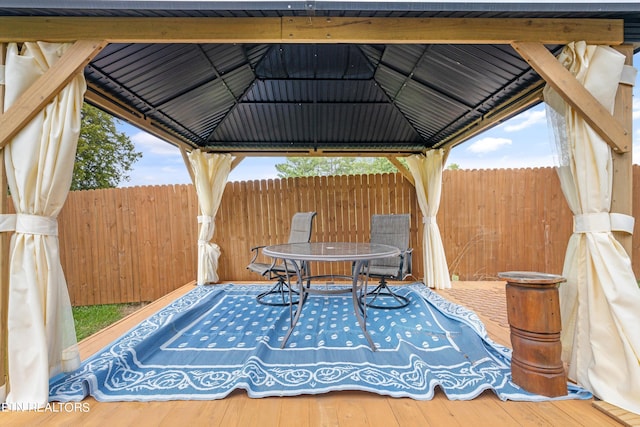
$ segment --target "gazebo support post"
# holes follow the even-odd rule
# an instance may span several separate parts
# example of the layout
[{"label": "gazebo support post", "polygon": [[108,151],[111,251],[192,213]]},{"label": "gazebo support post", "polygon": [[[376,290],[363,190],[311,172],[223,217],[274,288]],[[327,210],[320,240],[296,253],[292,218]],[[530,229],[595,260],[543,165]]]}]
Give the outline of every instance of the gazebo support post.
[{"label": "gazebo support post", "polygon": [[[611,212],[633,216],[633,181],[632,158],[632,133],[629,131],[624,140],[619,142],[620,145],[629,147],[629,151],[622,153],[617,153],[612,150],[613,170],[613,184],[612,191]],[[617,91],[613,116],[622,124],[625,129],[632,129],[632,106],[633,86],[625,83],[620,83]],[[632,259],[632,234],[619,231],[613,231],[614,237],[620,242],[631,259]],[[633,65],[633,46],[626,44],[614,48],[626,56],[626,65]]]},{"label": "gazebo support post", "polygon": [[[7,373],[7,337],[8,333],[7,320],[8,294],[8,281],[9,234],[6,232],[0,232],[0,390],[4,390],[0,394],[3,402],[6,395]],[[8,214],[8,186],[4,161],[4,156],[0,156],[0,215],[4,214]],[[6,43],[0,43],[0,67],[4,67],[7,48]],[[4,113],[4,98],[5,86],[3,82],[0,86],[0,113]],[[4,148],[0,148],[0,154],[3,153]]]}]

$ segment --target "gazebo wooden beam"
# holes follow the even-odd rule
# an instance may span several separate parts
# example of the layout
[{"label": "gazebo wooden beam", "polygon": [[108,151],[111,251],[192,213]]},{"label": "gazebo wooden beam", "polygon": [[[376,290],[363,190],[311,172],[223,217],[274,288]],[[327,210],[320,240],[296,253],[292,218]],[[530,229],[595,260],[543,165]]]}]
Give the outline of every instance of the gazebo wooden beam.
[{"label": "gazebo wooden beam", "polygon": [[230,172],[234,170],[245,158],[245,156],[243,155],[236,155],[238,156],[234,156],[230,168]]},{"label": "gazebo wooden beam", "polygon": [[4,146],[60,92],[62,88],[68,84],[106,45],[105,41],[87,40],[82,40],[74,43],[63,55],[60,59],[32,84],[10,108],[0,116],[0,149]]},{"label": "gazebo wooden beam", "polygon": [[[633,173],[632,158],[633,144],[631,132],[627,136],[623,144],[627,144],[632,149],[623,153],[612,153],[613,169],[611,212],[619,213],[633,216]],[[633,88],[630,84],[620,83],[617,91],[614,109],[614,117],[627,129],[632,129],[633,121],[632,115],[633,93]],[[633,254],[633,236],[627,233],[618,231],[613,231],[614,236],[621,244],[631,259]],[[633,65],[633,46],[626,44],[615,48],[626,56],[626,65]]]},{"label": "gazebo wooden beam", "polygon": [[448,44],[508,44],[515,41],[535,41],[547,44],[563,44],[575,40],[592,40],[594,44],[621,44],[623,39],[623,22],[615,20],[581,19],[455,18],[356,18],[334,17],[284,17],[282,25],[282,41],[293,41],[299,43],[352,43],[385,44],[389,43]]},{"label": "gazebo wooden beam", "polygon": [[277,17],[237,18],[197,18],[104,17],[0,17],[0,40],[8,42],[17,42],[43,40],[59,42],[86,39],[104,39],[111,43],[272,43],[281,42],[281,19]]},{"label": "gazebo wooden beam", "polygon": [[179,150],[183,159],[185,166],[190,177],[192,183],[195,185],[195,175],[192,167],[191,166],[187,151],[182,147],[179,147]]},{"label": "gazebo wooden beam", "polygon": [[393,164],[404,177],[406,179],[415,187],[415,180],[412,174],[411,173],[404,164],[400,162],[398,158],[393,156],[386,156],[387,160]]},{"label": "gazebo wooden beam", "polygon": [[618,120],[613,117],[588,90],[584,88],[570,72],[564,68],[542,43],[528,42],[518,42],[511,44],[520,54],[566,102],[578,112],[585,120],[612,148],[617,153],[624,153],[631,150],[630,137],[630,130],[625,128]]},{"label": "gazebo wooden beam", "polygon": [[374,43],[507,44],[517,41],[551,44],[565,44],[571,41],[584,40],[591,44],[618,45],[624,41],[624,20],[609,19],[501,18],[410,18],[314,17],[248,17],[244,18],[226,17],[197,18],[101,17],[21,17],[0,17],[0,42],[18,42],[44,40],[55,42],[101,39],[113,43]]}]

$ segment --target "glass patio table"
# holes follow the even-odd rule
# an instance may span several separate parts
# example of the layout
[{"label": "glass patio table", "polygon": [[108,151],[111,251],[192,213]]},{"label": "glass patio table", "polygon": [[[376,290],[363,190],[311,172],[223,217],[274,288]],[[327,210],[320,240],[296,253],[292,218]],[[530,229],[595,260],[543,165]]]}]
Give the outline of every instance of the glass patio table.
[{"label": "glass patio table", "polygon": [[[263,248],[263,254],[282,261],[296,271],[297,287],[300,294],[299,303],[294,312],[291,294],[289,300],[291,319],[290,328],[281,345],[284,348],[299,319],[303,306],[308,294],[330,294],[343,293],[351,291],[354,309],[358,322],[372,350],[377,350],[366,328],[366,298],[362,303],[358,297],[358,292],[364,285],[366,293],[366,287],[368,280],[368,261],[376,259],[400,256],[400,250],[393,246],[381,244],[338,242],[311,242],[309,243],[294,243],[273,245]],[[305,275],[301,273],[301,262],[353,262],[352,276],[328,275],[310,275],[308,268]],[[313,279],[330,278],[338,277],[345,278],[351,281],[351,289],[324,289],[311,287]],[[291,278],[289,278],[289,292],[292,292]]]}]

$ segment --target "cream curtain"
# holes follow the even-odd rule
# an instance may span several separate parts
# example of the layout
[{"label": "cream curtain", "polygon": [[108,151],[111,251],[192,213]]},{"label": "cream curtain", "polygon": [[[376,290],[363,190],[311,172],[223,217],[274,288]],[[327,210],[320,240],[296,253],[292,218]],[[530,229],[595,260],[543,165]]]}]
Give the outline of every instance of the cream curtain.
[{"label": "cream curtain", "polygon": [[[11,196],[17,213],[14,218],[15,230],[10,246],[8,328],[8,360],[9,392],[5,401],[10,405],[42,406],[48,402],[49,376],[78,368],[80,361],[67,285],[60,262],[57,229],[57,218],[70,188],[81,119],[81,109],[86,85],[81,72],[5,147],[4,157]],[[25,43],[20,52],[16,44],[9,44],[6,61],[5,112],[27,88],[53,65],[70,44]]]},{"label": "cream curtain", "polygon": [[408,167],[415,181],[416,194],[423,216],[423,247],[424,281],[427,286],[439,289],[451,288],[451,284],[447,262],[439,229],[436,218],[440,203],[442,184],[442,175],[444,166],[445,150],[431,150],[424,155],[414,155],[407,158]]},{"label": "cream curtain", "polygon": [[[568,377],[591,391],[599,398],[633,412],[640,414],[640,290],[636,282],[629,257],[610,231],[620,229],[633,230],[633,219],[619,214],[610,214],[612,186],[612,159],[610,148],[596,132],[548,86],[544,92],[549,120],[555,131],[560,163],[558,171],[563,191],[574,216],[574,232],[569,241],[565,259],[563,275],[568,281],[560,287],[563,359],[568,365]],[[616,92],[625,60],[624,55],[608,47],[590,46],[581,41],[566,46],[557,59],[608,109],[613,110]],[[617,227],[619,222],[627,222],[626,227]]]},{"label": "cream curtain", "polygon": [[215,217],[218,210],[231,167],[232,156],[228,154],[220,154],[206,153],[194,149],[188,156],[193,173],[194,184],[199,201],[200,213],[198,220],[200,224],[198,247],[198,259],[197,282],[200,285],[219,282],[219,278],[217,274],[218,262],[220,255],[220,247],[211,241],[215,230]]}]

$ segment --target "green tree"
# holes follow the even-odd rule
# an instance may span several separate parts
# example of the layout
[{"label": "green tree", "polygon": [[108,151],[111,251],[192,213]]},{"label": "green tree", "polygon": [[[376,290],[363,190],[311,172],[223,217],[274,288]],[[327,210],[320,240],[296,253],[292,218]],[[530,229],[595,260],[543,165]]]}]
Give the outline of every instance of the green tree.
[{"label": "green tree", "polygon": [[397,168],[384,157],[368,158],[344,157],[288,157],[285,163],[280,163],[275,165],[279,177],[284,178],[290,177],[311,176],[319,176],[361,174],[386,173],[393,173],[397,172]]},{"label": "green tree", "polygon": [[80,190],[110,188],[116,188],[120,183],[130,180],[129,174],[133,165],[143,154],[135,151],[135,146],[125,133],[117,131],[115,119],[110,115],[86,103],[82,107],[82,125],[75,160],[71,190]]},{"label": "green tree", "polygon": [[454,163],[453,163],[449,165],[448,164],[447,169],[452,170],[459,170],[460,168],[458,164]]}]

